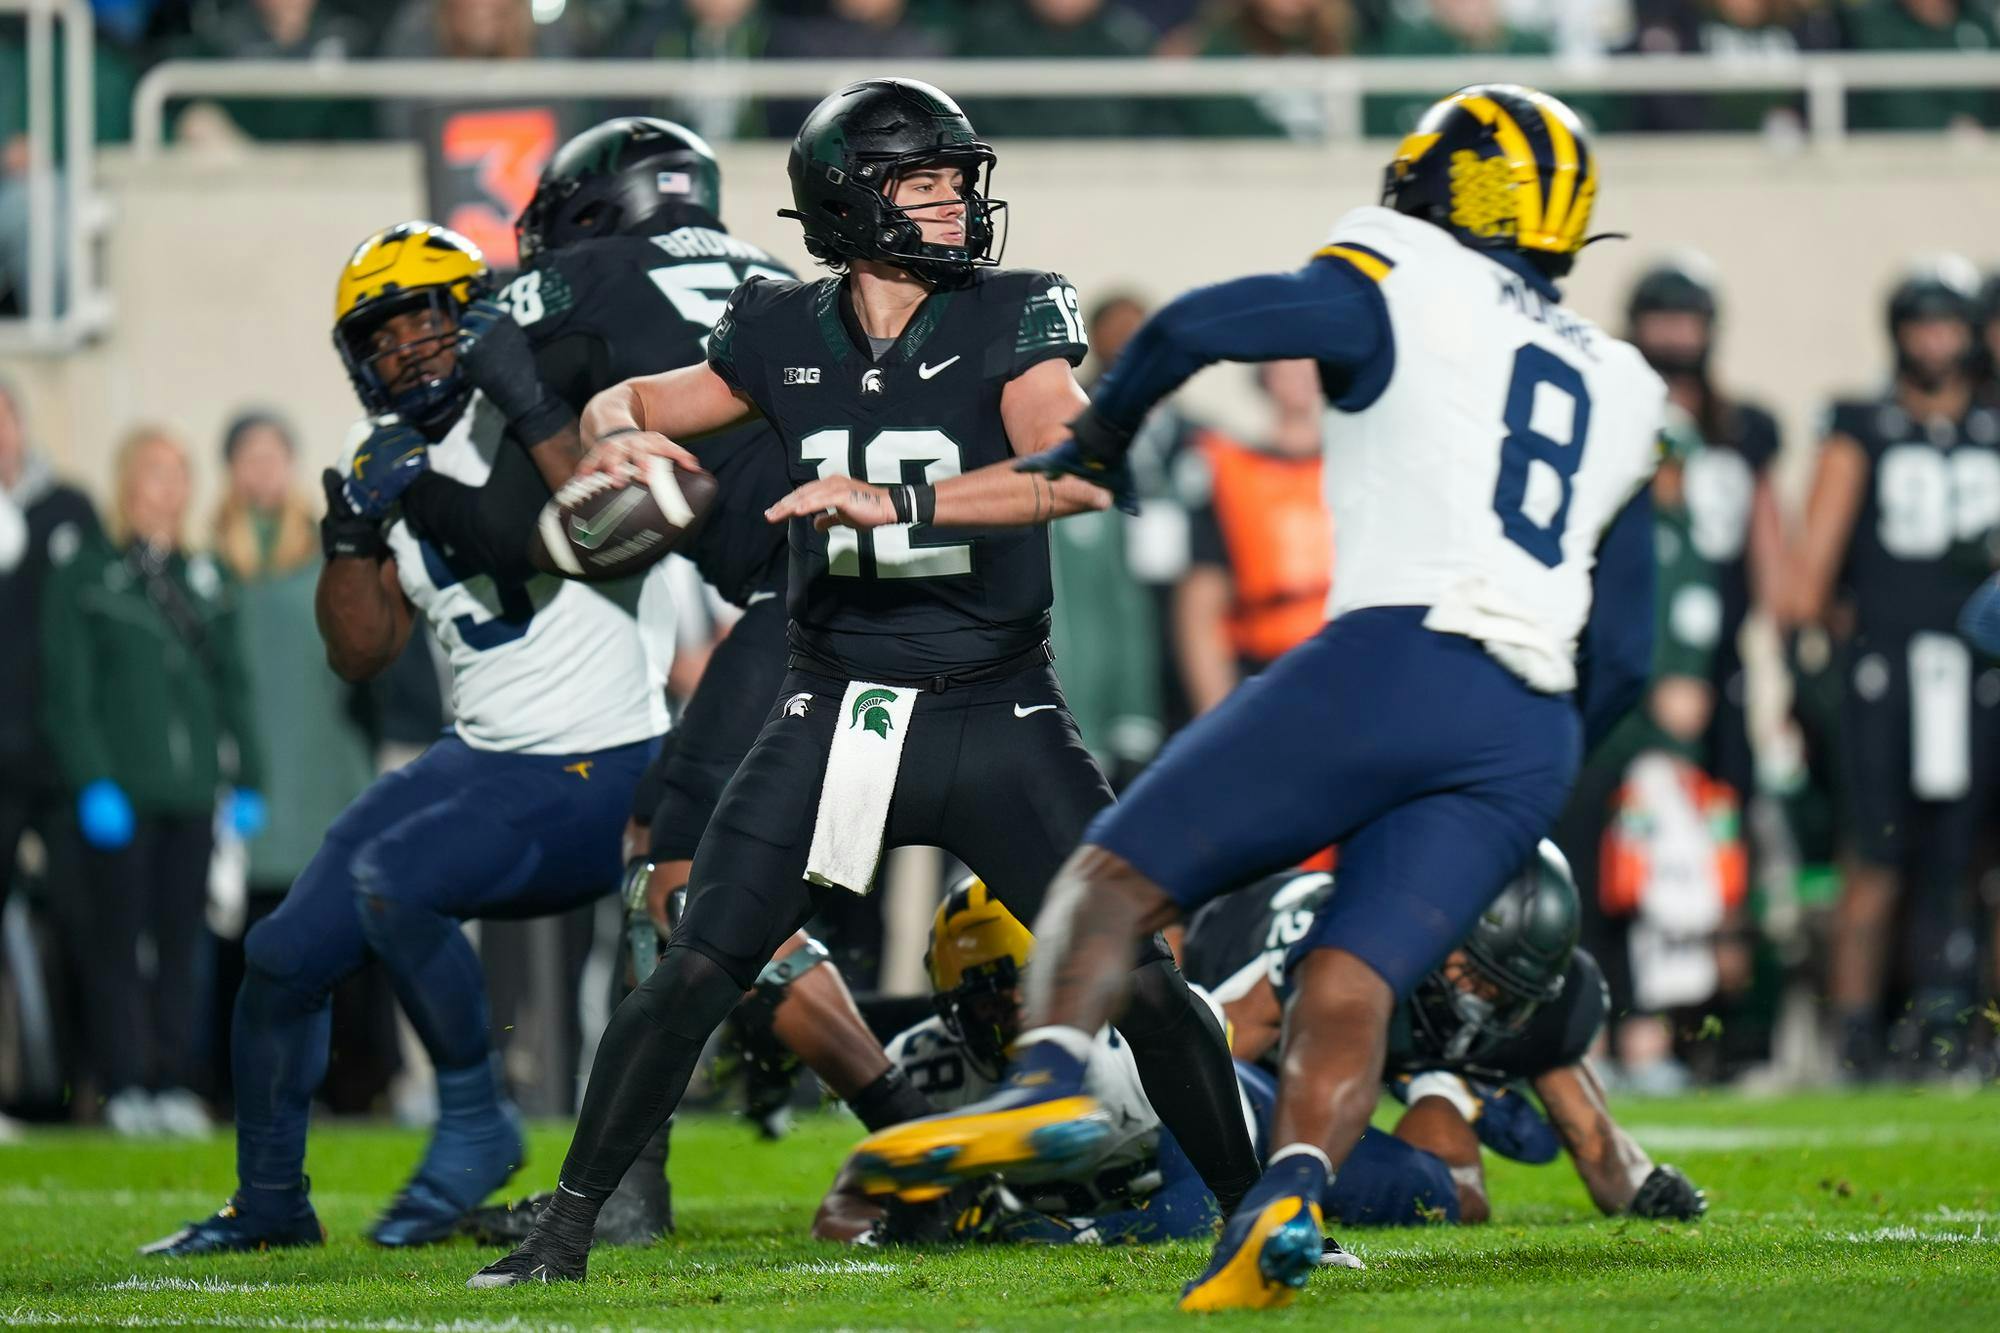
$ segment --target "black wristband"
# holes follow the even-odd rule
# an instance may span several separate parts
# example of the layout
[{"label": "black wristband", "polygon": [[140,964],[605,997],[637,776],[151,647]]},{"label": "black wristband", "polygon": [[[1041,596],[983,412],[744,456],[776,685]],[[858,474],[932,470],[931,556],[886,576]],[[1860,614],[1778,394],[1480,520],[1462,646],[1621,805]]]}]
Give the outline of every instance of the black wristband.
[{"label": "black wristband", "polygon": [[914,520],[915,508],[913,493],[914,488],[905,484],[888,486],[888,494],[897,522],[907,524]]},{"label": "black wristband", "polygon": [[383,559],[391,553],[379,525],[374,521],[353,516],[337,517],[330,514],[322,520],[320,527],[323,553],[326,559],[345,558]]},{"label": "black wristband", "polygon": [[910,521],[916,525],[926,525],[933,522],[936,509],[936,488],[928,483],[921,483],[909,487],[912,497],[913,517]]},{"label": "black wristband", "polygon": [[535,405],[510,421],[512,432],[520,444],[530,448],[556,436],[576,424],[576,418],[564,401],[552,394],[545,393]]}]

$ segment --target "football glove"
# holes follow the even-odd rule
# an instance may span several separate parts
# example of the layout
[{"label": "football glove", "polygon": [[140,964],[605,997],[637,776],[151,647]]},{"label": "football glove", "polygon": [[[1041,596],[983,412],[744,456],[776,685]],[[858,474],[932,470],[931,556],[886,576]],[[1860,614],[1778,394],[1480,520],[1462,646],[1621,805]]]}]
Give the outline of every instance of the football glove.
[{"label": "football glove", "polygon": [[1053,478],[1065,475],[1077,476],[1109,491],[1116,506],[1123,512],[1136,515],[1139,511],[1136,487],[1126,456],[1130,443],[1130,435],[1098,417],[1092,409],[1088,408],[1071,424],[1072,437],[1050,449],[1017,461],[1015,470],[1039,473]]},{"label": "football glove", "polygon": [[361,518],[380,519],[389,515],[411,484],[428,468],[428,438],[392,414],[378,419],[375,429],[356,453],[343,488],[348,507]]},{"label": "football glove", "polygon": [[343,479],[337,471],[330,468],[323,471],[322,482],[326,500],[326,512],[321,521],[322,548],[326,559],[345,558],[385,558],[390,552],[378,521],[358,516],[348,502]]},{"label": "football glove", "polygon": [[504,307],[489,298],[471,304],[461,317],[456,347],[458,362],[472,385],[502,414],[520,443],[531,446],[557,434],[574,419],[569,407],[548,390],[541,379],[530,338]]},{"label": "football glove", "polygon": [[227,818],[231,829],[239,839],[248,840],[257,837],[268,825],[268,806],[263,795],[255,790],[236,788],[231,790],[226,803]]},{"label": "football glove", "polygon": [[1662,1164],[1656,1167],[1642,1184],[1628,1208],[1632,1216],[1692,1221],[1705,1214],[1707,1205],[1705,1194],[1674,1166]]}]

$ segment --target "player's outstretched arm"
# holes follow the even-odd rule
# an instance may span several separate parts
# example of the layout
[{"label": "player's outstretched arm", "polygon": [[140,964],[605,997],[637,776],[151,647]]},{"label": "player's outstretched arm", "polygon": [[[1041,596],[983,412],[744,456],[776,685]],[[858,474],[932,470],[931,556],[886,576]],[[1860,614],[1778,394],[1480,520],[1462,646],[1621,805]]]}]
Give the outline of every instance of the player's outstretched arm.
[{"label": "player's outstretched arm", "polygon": [[1787,595],[1778,603],[1779,618],[1789,626],[1816,623],[1825,615],[1835,581],[1867,483],[1870,462],[1861,444],[1839,432],[1830,435],[1820,446],[1801,531],[1792,551],[1784,590]]},{"label": "player's outstretched arm", "polygon": [[646,457],[666,457],[683,468],[699,468],[697,458],[677,441],[712,433],[757,416],[754,404],[704,363],[628,380],[596,394],[587,405],[582,417],[581,438],[588,451],[575,471],[578,476],[602,472],[624,474]]},{"label": "player's outstretched arm", "polygon": [[1705,1211],[1706,1199],[1677,1169],[1656,1165],[1634,1138],[1611,1118],[1601,1083],[1586,1063],[1580,1062],[1543,1073],[1532,1083],[1593,1201],[1607,1216],[1629,1212],[1637,1215],[1690,1220]]}]

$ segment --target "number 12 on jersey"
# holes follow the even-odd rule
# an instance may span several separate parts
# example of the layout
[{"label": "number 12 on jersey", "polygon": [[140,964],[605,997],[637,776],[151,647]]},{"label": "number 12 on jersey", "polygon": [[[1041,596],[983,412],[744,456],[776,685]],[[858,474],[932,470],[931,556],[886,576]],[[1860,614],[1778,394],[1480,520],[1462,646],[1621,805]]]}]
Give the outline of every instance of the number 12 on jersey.
[{"label": "number 12 on jersey", "polygon": [[[836,576],[895,578],[939,577],[972,573],[972,547],[968,544],[913,545],[909,525],[894,524],[864,532],[837,526],[828,531],[828,572]],[[862,449],[861,479],[880,485],[905,484],[905,464],[922,463],[924,482],[933,485],[961,474],[960,447],[950,437],[935,429],[889,429],[877,433]],[[851,431],[844,429],[825,429],[806,436],[800,443],[802,459],[817,463],[819,477],[851,475]],[[863,554],[872,556],[872,571]]]},{"label": "number 12 on jersey", "polygon": [[1544,566],[1554,568],[1563,562],[1562,543],[1571,501],[1573,479],[1580,465],[1590,421],[1590,397],[1581,373],[1547,349],[1529,342],[1517,350],[1503,416],[1505,428],[1493,506],[1502,521],[1504,534]]}]

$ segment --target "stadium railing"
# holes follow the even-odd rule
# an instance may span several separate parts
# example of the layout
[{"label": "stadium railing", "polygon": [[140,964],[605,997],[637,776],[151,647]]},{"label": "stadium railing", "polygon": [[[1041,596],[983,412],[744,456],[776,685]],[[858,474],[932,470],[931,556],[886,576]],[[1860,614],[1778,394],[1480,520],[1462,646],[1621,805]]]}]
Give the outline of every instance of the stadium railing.
[{"label": "stadium railing", "polygon": [[[27,165],[24,183],[27,211],[27,262],[18,318],[0,319],[0,354],[73,349],[109,321],[109,307],[93,263],[93,243],[102,230],[105,215],[97,192],[93,93],[94,21],[85,0],[0,0],[0,14],[22,14],[25,20]],[[56,120],[57,24],[62,25],[62,154],[58,171]]]},{"label": "stadium railing", "polygon": [[[1022,96],[1050,98],[1249,96],[1277,91],[1318,93],[1324,106],[1328,139],[1360,137],[1364,97],[1372,94],[1432,94],[1474,82],[1517,82],[1579,94],[1772,92],[1804,94],[1807,132],[1815,143],[1835,144],[1847,134],[1845,99],[1849,92],[1882,89],[2000,86],[2000,53],[1882,53],[1801,54],[1744,60],[1691,55],[1592,58],[1472,57],[1408,59],[1304,58],[1003,60],[987,59],[892,62],[895,74],[936,82],[958,96]],[[846,82],[883,73],[883,60],[679,62],[565,59],[528,61],[382,60],[341,62],[168,60],[141,79],[134,93],[134,139],[140,155],[156,154],[163,144],[168,101],[198,97],[418,99],[620,97],[693,99],[759,97],[815,98]]]}]

